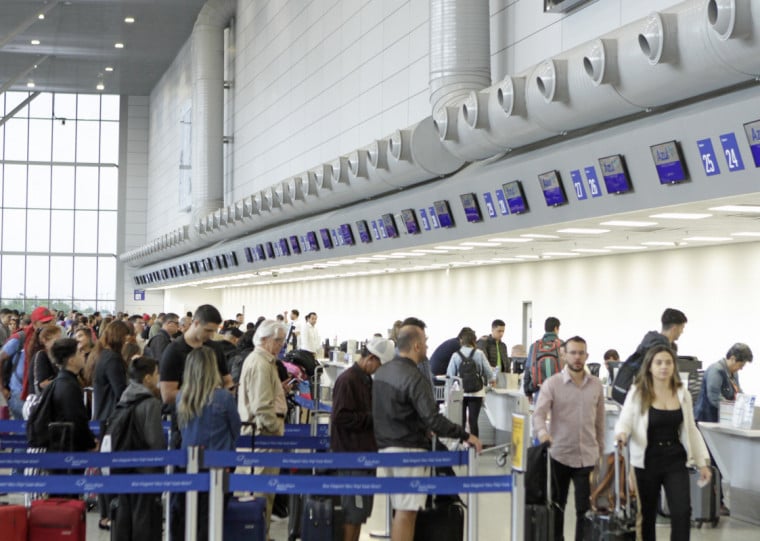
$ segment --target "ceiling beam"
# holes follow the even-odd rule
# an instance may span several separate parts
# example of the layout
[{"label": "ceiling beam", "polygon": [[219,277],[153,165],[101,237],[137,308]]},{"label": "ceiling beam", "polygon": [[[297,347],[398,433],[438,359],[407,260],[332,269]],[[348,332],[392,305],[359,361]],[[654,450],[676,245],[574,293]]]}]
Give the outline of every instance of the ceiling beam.
[{"label": "ceiling beam", "polygon": [[0,87],[0,96],[18,81],[22,79],[28,75],[31,71],[35,69],[50,57],[46,55],[36,59],[33,63],[13,77],[4,83]]},{"label": "ceiling beam", "polygon": [[4,117],[0,121],[0,126],[4,125],[6,122],[15,116],[15,114],[25,107],[38,96],[42,92],[36,91],[31,94],[23,101],[11,111]]},{"label": "ceiling beam", "polygon": [[33,14],[30,15],[20,23],[6,35],[4,37],[0,37],[0,50],[18,35],[25,31],[39,20],[39,16],[47,13],[59,3],[59,0],[52,0],[44,5],[39,9],[36,9]]}]

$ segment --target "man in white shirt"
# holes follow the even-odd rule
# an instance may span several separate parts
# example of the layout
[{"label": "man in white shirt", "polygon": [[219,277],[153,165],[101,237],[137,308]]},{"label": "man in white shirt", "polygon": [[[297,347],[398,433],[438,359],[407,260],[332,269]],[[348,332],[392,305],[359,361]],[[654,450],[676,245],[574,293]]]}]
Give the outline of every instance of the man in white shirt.
[{"label": "man in white shirt", "polygon": [[313,355],[317,352],[321,346],[321,341],[318,332],[315,327],[317,320],[317,313],[313,312],[307,314],[299,339],[299,349],[311,352]]}]

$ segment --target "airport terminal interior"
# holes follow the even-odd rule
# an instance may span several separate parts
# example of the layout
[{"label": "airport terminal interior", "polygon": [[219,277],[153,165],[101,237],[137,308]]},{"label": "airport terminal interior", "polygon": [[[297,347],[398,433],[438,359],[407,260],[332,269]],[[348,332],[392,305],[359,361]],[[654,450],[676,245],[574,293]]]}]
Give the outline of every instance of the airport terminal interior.
[{"label": "airport terminal interior", "polygon": [[[245,323],[291,311],[317,312],[319,337],[333,345],[364,342],[377,333],[387,337],[395,321],[411,316],[424,320],[430,351],[466,326],[486,336],[495,318],[507,322],[503,342],[527,347],[542,336],[547,316],[561,320],[559,337],[582,336],[588,342],[589,362],[601,363],[603,352],[614,347],[625,360],[648,330],[659,330],[662,310],[675,307],[689,317],[677,353],[699,359],[704,369],[722,359],[731,345],[741,341],[757,352],[759,291],[753,287],[760,265],[760,0],[176,0],[0,0],[0,305],[29,313],[38,305],[64,311],[141,314],[193,312],[202,303],[216,306],[226,320],[242,313]],[[711,430],[713,455],[737,448],[723,474],[727,500],[739,501],[739,512],[691,531],[692,540],[755,540],[760,522],[760,477],[753,474],[760,438],[760,407],[740,425]],[[480,494],[478,539],[511,539],[512,496]],[[499,427],[499,401],[487,400],[484,418],[494,433],[492,447],[508,440],[512,422]],[[386,531],[385,498],[379,497],[360,539]],[[749,362],[740,373],[745,395],[760,395],[760,362]],[[509,475],[492,450],[477,459],[481,475]],[[89,513],[88,539],[109,539]],[[287,521],[272,524],[271,538],[287,539]],[[658,539],[669,535],[668,523],[657,525]],[[573,536],[571,517],[565,521],[565,536]]]}]

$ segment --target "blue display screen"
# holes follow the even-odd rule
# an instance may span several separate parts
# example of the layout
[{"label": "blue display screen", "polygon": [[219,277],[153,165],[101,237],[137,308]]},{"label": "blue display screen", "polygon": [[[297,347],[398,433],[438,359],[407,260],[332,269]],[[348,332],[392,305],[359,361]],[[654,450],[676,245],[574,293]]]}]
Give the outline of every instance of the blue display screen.
[{"label": "blue display screen", "polygon": [[608,194],[619,194],[631,191],[631,185],[623,159],[621,155],[614,155],[609,157],[599,158],[599,164],[606,189]]},{"label": "blue display screen", "polygon": [[472,223],[479,222],[483,220],[480,208],[475,193],[468,193],[466,194],[461,194],[460,198],[465,214],[466,220]]},{"label": "blue display screen", "polygon": [[325,249],[329,249],[333,248],[333,245],[329,230],[325,228],[320,229],[320,234],[322,241],[323,245]]},{"label": "blue display screen", "polygon": [[753,158],[756,167],[760,167],[760,120],[757,120],[744,124],[744,128]]},{"label": "blue display screen", "polygon": [[395,220],[391,213],[382,215],[382,222],[386,235],[390,238],[394,238],[398,237],[398,229],[397,231]]},{"label": "blue display screen", "polygon": [[314,231],[309,231],[306,235],[306,246],[308,251],[319,251],[319,246],[316,235]]},{"label": "blue display screen", "polygon": [[414,209],[405,209],[401,211],[401,217],[404,224],[406,230],[408,234],[420,234],[420,229],[416,217]]},{"label": "blue display screen", "polygon": [[527,201],[524,195],[521,183],[518,179],[504,184],[503,188],[510,214],[520,214],[528,211],[528,206]]},{"label": "blue display screen", "polygon": [[538,177],[541,188],[542,189],[547,206],[558,206],[567,203],[566,195],[557,171],[550,171],[540,174]]},{"label": "blue display screen", "polygon": [[353,233],[351,229],[350,224],[342,224],[339,228],[339,233],[342,245],[346,245],[350,246],[355,244]]},{"label": "blue display screen", "polygon": [[370,243],[372,240],[366,220],[360,220],[356,222],[356,226],[359,233],[359,238],[362,243]]},{"label": "blue display screen", "polygon": [[289,237],[290,247],[291,249],[293,254],[300,254],[301,252],[301,248],[298,237],[296,235],[292,235]]},{"label": "blue display screen", "polygon": [[660,183],[665,184],[680,182],[687,179],[686,170],[677,145],[675,141],[670,141],[650,147]]},{"label": "blue display screen", "polygon": [[454,226],[454,222],[448,202],[449,201],[444,200],[434,201],[434,207],[435,213],[437,220],[441,227],[449,228]]}]

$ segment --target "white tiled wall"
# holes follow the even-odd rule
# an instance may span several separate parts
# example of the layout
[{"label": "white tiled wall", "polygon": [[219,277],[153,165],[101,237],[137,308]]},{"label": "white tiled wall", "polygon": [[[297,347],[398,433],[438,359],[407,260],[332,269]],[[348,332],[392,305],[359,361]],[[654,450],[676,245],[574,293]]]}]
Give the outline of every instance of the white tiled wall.
[{"label": "white tiled wall", "polygon": [[[234,146],[233,151],[233,181],[225,196],[228,203],[351,151],[429,116],[429,0],[239,0],[236,29]],[[523,71],[542,60],[674,3],[670,0],[599,0],[569,14],[544,14],[541,0],[490,0],[492,75],[494,81]],[[189,41],[151,94],[148,220],[149,239],[188,222],[188,215],[178,211],[177,190],[180,133],[179,109],[192,95]]]}]

